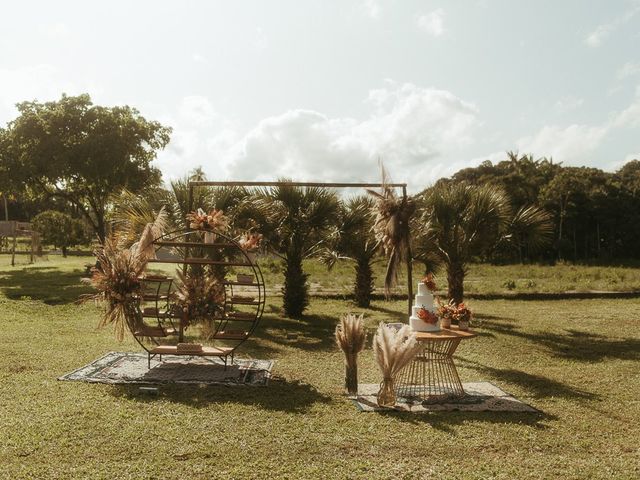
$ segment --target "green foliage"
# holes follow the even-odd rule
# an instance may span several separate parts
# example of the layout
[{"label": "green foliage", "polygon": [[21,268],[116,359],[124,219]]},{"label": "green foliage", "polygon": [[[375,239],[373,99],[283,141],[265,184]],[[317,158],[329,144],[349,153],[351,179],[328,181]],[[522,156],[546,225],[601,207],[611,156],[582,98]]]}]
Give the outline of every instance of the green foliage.
[{"label": "green foliage", "polygon": [[160,173],[150,162],[155,159],[157,151],[165,147],[168,142],[171,129],[153,121],[146,120],[136,109],[129,107],[105,107],[94,105],[87,94],[74,97],[64,95],[57,101],[42,103],[35,101],[18,104],[19,117],[9,123],[3,143],[8,160],[7,170],[14,179],[27,185],[44,196],[59,197],[82,213],[102,241],[106,236],[106,217],[111,197],[125,188],[135,193],[160,182]]},{"label": "green foliage", "polygon": [[[314,187],[298,187],[284,183],[272,188],[256,190],[251,199],[252,206],[259,214],[257,220],[259,230],[264,235],[270,249],[282,259],[285,265],[284,304],[285,314],[296,319],[302,315],[308,303],[308,293],[307,278],[302,269],[302,260],[315,254],[324,246],[333,226],[339,203],[335,192],[326,188]],[[282,182],[288,182],[285,178]]]},{"label": "green foliage", "polygon": [[32,221],[32,226],[35,231],[39,232],[42,237],[42,242],[46,244],[50,244],[62,250],[63,256],[66,256],[68,248],[82,243],[87,240],[85,225],[80,220],[76,219],[65,213],[52,210],[48,210],[37,215]]}]

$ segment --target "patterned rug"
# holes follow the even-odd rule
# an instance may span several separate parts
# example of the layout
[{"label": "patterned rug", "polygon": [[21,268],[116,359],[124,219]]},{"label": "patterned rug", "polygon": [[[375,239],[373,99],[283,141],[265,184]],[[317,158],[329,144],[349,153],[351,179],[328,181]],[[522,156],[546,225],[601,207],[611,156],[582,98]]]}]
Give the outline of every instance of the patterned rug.
[{"label": "patterned rug", "polygon": [[368,412],[381,411],[395,411],[415,413],[423,412],[452,411],[476,412],[483,411],[506,412],[524,412],[539,413],[539,411],[517,399],[489,382],[476,382],[472,383],[463,383],[463,387],[467,395],[461,398],[442,403],[430,403],[399,397],[394,408],[384,408],[377,405],[376,395],[379,389],[379,384],[359,384],[359,396],[352,400],[360,411]]},{"label": "patterned rug", "polygon": [[163,355],[162,363],[156,358],[151,360],[151,369],[148,368],[147,357],[146,353],[116,352],[110,352],[89,364],[58,378],[58,380],[77,381],[112,384],[139,384],[146,385],[175,383],[180,384],[235,385],[266,386],[269,381],[274,361],[269,360],[235,359],[234,364],[229,366],[225,369],[222,360],[214,357],[181,356]]}]

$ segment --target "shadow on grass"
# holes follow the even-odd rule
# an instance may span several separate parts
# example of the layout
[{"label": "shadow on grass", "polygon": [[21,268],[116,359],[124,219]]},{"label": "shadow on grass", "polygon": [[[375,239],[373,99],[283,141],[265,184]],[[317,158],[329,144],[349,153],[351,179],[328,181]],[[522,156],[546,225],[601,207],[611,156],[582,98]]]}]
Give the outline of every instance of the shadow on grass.
[{"label": "shadow on grass", "polygon": [[7,298],[14,300],[18,300],[24,297],[28,297],[34,300],[38,300],[50,305],[71,303],[78,300],[81,295],[93,292],[90,287],[81,283],[80,279],[84,272],[78,268],[71,272],[48,266],[30,266],[29,268],[6,270],[0,273],[0,289]]},{"label": "shadow on grass", "polygon": [[297,381],[288,381],[282,378],[274,377],[267,387],[235,386],[228,386],[164,385],[159,387],[159,396],[153,396],[139,392],[139,386],[127,385],[113,386],[112,395],[116,397],[122,397],[141,402],[150,403],[160,399],[197,408],[203,408],[211,404],[217,404],[232,403],[244,405],[253,405],[265,410],[292,413],[306,413],[314,404],[331,402],[331,398],[321,393],[311,385]]},{"label": "shadow on grass", "polygon": [[546,332],[524,332],[516,324],[507,323],[483,322],[482,328],[497,333],[519,337],[544,346],[550,350],[553,355],[566,359],[581,361],[601,361],[608,358],[628,360],[640,360],[640,339],[634,338],[612,339],[599,334],[571,329],[566,329],[564,333]]},{"label": "shadow on grass", "polygon": [[458,432],[452,427],[463,425],[471,422],[480,423],[502,425],[511,424],[526,425],[540,430],[550,428],[541,422],[557,420],[557,416],[540,412],[467,412],[453,411],[422,413],[418,414],[406,412],[399,412],[390,410],[377,412],[381,415],[389,416],[408,423],[417,424],[427,424],[436,429],[454,435]]}]

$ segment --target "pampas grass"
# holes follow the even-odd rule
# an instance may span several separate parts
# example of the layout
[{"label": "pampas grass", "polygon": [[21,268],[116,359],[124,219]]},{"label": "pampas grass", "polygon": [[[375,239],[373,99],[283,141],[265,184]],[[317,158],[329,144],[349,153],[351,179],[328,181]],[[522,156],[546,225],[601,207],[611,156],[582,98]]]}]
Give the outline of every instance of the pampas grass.
[{"label": "pampas grass", "polygon": [[381,323],[378,328],[373,341],[373,348],[375,357],[383,377],[380,390],[378,393],[378,404],[381,406],[393,406],[395,402],[394,382],[397,375],[413,358],[419,350],[420,346],[416,339],[415,333],[413,333],[407,324],[398,330]]},{"label": "pampas grass", "polygon": [[336,327],[335,332],[335,338],[337,344],[345,354],[345,364],[346,368],[345,377],[345,389],[349,395],[357,395],[358,388],[357,369],[357,356],[364,348],[366,340],[366,333],[363,326],[363,315],[357,316],[353,314],[342,315],[340,322]]}]

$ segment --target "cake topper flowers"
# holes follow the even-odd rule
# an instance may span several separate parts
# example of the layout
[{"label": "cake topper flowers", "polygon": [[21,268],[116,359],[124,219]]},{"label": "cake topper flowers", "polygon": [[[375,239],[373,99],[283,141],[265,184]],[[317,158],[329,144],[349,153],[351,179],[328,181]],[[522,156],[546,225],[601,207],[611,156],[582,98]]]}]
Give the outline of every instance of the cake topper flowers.
[{"label": "cake topper flowers", "polygon": [[438,316],[434,313],[430,311],[423,306],[419,310],[418,308],[417,314],[418,318],[428,324],[435,325],[438,321]]},{"label": "cake topper flowers", "polygon": [[213,209],[207,214],[203,209],[200,208],[186,215],[186,218],[189,223],[189,228],[197,230],[204,229],[227,230],[229,227],[229,219],[224,214],[222,210]]},{"label": "cake topper flowers", "polygon": [[422,279],[422,283],[426,286],[429,291],[433,293],[436,289],[437,287],[433,278],[433,274],[431,273],[427,273],[427,275]]}]

